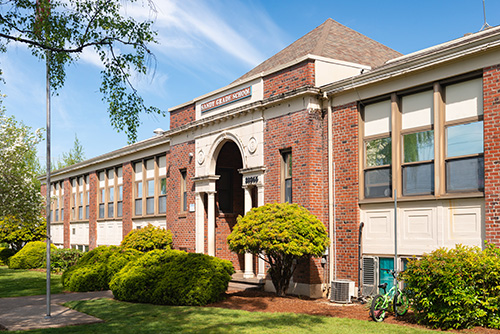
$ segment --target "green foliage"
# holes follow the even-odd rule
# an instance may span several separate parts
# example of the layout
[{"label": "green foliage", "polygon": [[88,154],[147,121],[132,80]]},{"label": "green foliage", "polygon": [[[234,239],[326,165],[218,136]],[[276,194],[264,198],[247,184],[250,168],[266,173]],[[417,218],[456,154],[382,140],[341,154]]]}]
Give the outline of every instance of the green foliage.
[{"label": "green foliage", "polygon": [[[67,66],[77,61],[84,51],[90,51],[98,56],[102,64],[100,91],[103,95],[103,100],[107,102],[111,123],[116,129],[126,131],[130,143],[136,141],[137,128],[140,123],[139,116],[141,111],[165,116],[165,112],[153,107],[146,107],[143,101],[130,81],[135,74],[147,74],[149,61],[155,59],[147,45],[155,42],[156,34],[152,29],[152,21],[137,22],[126,13],[137,11],[141,5],[139,0],[41,0],[37,1],[10,1],[1,3],[0,8],[2,23],[0,27],[0,51],[6,51],[6,44],[12,41],[25,44],[31,51],[33,55],[49,64],[50,78],[50,85],[55,91],[64,85]],[[144,3],[154,12],[154,2],[149,1]]]},{"label": "green foliage", "polygon": [[500,328],[500,251],[490,244],[483,252],[477,247],[469,247],[458,245],[453,249],[440,248],[418,260],[416,259],[409,261],[406,271],[402,275],[418,322],[435,328],[448,329],[468,328],[478,326]]},{"label": "green foliage", "polygon": [[75,164],[81,162],[85,160],[84,150],[83,147],[79,141],[77,136],[75,133],[75,139],[73,148],[67,153],[62,153],[62,156],[60,160],[55,164],[53,164],[52,169],[61,169]]},{"label": "green foliage", "polygon": [[78,262],[63,273],[62,280],[64,288],[70,291],[82,292],[87,291],[93,291],[108,290],[111,278],[124,266],[128,263],[140,257],[142,253],[133,249],[125,249],[115,246],[100,246],[85,254]]},{"label": "green foliage", "polygon": [[142,252],[147,252],[156,249],[171,249],[172,239],[172,233],[164,229],[148,224],[148,226],[144,228],[138,229],[133,230],[127,234],[121,243],[121,247],[134,249],[138,250]]},{"label": "green foliage", "polygon": [[41,134],[38,130],[33,133],[30,127],[16,121],[13,116],[9,117],[5,115],[4,109],[0,105],[0,242],[8,243],[13,250],[19,251],[27,242],[40,240],[45,237],[45,223],[41,215],[44,200],[40,192],[40,183],[36,177],[40,169],[37,156],[36,147],[41,139]]},{"label": "green foliage", "polygon": [[[44,268],[46,265],[46,243],[42,241],[35,241],[28,243],[17,253],[10,258],[9,263],[9,269],[25,269]],[[57,248],[53,245],[51,245],[51,251],[53,251]]]},{"label": "green foliage", "polygon": [[15,254],[15,252],[14,250],[7,247],[0,247],[0,265],[8,265],[9,258]]},{"label": "green foliage", "polygon": [[51,252],[51,270],[57,272],[61,272],[66,270],[70,267],[76,265],[77,261],[83,256],[83,252],[79,250],[75,249],[66,249],[57,249]]},{"label": "green foliage", "polygon": [[220,259],[203,254],[195,253],[190,253],[174,250],[155,250],[147,253],[136,261],[127,265],[111,280],[110,287],[116,299],[126,301],[170,305],[203,305],[220,300],[221,294],[227,290],[228,284],[234,271],[233,267],[230,261]]},{"label": "green foliage", "polygon": [[328,244],[328,237],[323,223],[306,209],[296,204],[282,203],[271,203],[251,210],[243,217],[238,217],[237,222],[227,240],[231,250],[241,254],[248,252],[256,255],[265,254],[265,259],[270,265],[269,272],[278,295],[285,295],[291,278],[296,268],[297,259],[313,256],[322,256]]}]

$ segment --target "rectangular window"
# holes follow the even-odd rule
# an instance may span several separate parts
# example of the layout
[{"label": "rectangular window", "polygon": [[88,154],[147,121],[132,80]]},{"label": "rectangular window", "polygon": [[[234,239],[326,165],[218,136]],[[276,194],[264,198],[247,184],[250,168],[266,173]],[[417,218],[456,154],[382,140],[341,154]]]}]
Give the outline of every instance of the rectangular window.
[{"label": "rectangular window", "polygon": [[281,164],[282,186],[282,201],[285,202],[292,203],[293,200],[292,195],[292,151],[288,150],[281,153],[282,159]]},{"label": "rectangular window", "polygon": [[105,173],[106,172],[103,171],[99,172],[99,203],[98,207],[99,211],[99,218],[105,218]]},{"label": "rectangular window", "polygon": [[142,195],[143,197],[142,182],[140,181],[138,182],[136,182],[136,189],[135,193],[136,197],[135,202],[135,215],[142,215]]},{"label": "rectangular window", "polygon": [[425,195],[434,194],[434,130],[420,132],[403,135],[403,163],[402,167],[403,179],[403,195]]},{"label": "rectangular window", "polygon": [[147,183],[147,188],[146,207],[146,214],[154,214],[154,197],[155,193],[154,189],[154,180],[148,180]]},{"label": "rectangular window", "polygon": [[159,213],[166,213],[166,178],[164,177],[160,179],[159,186],[159,196],[158,203]]},{"label": "rectangular window", "polygon": [[484,191],[484,167],[483,144],[483,121],[457,125],[447,127],[446,136],[446,187],[448,192],[480,191]]},{"label": "rectangular window", "polygon": [[384,101],[368,104],[364,106],[362,114],[363,120],[363,125],[362,129],[363,137],[363,171],[364,193],[364,198],[376,198],[391,197],[392,187],[392,172],[391,168],[392,162],[391,115],[391,100],[384,100]]},{"label": "rectangular window", "polygon": [[120,185],[118,187],[118,193],[117,210],[117,217],[122,217],[123,215],[123,187],[124,186]]},{"label": "rectangular window", "polygon": [[186,212],[187,210],[187,174],[186,170],[182,170],[180,171],[181,179],[180,185],[181,195],[181,210],[182,212]]},{"label": "rectangular window", "polygon": [[365,141],[365,167],[364,176],[365,190],[364,188],[366,198],[391,197],[392,181],[391,163],[392,159],[392,142],[390,137],[386,137]]}]

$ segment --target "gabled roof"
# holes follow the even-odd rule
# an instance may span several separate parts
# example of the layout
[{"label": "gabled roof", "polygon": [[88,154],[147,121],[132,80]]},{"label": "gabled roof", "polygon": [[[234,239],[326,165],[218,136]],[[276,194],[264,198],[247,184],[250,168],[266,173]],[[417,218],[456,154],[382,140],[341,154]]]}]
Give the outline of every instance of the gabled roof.
[{"label": "gabled roof", "polygon": [[358,64],[367,65],[373,68],[380,66],[390,59],[401,56],[402,54],[355,31],[331,19],[327,19],[324,23],[316,28],[281,51],[239,78],[235,82],[248,78],[260,73],[268,71],[291,62],[307,55],[312,55],[324,57]]}]

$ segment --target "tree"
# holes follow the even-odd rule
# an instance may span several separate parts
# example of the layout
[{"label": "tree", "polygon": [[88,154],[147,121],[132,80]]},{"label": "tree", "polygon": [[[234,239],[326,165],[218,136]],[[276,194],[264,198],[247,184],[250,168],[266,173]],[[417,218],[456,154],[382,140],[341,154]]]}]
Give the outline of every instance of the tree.
[{"label": "tree", "polygon": [[323,223],[306,209],[296,204],[282,203],[274,203],[251,209],[244,217],[239,216],[233,230],[227,239],[231,250],[241,254],[248,252],[254,255],[261,255],[270,266],[269,273],[278,296],[284,296],[297,265],[297,261],[301,258],[306,258],[311,256],[320,257],[324,252],[328,243],[328,237]]},{"label": "tree", "polygon": [[23,247],[26,242],[40,240],[45,237],[45,220],[41,217],[44,199],[40,193],[40,183],[37,176],[38,157],[37,159],[36,145],[41,139],[40,131],[32,132],[30,127],[16,121],[13,116],[7,117],[3,108],[0,108],[0,242],[7,242],[11,248],[18,250]]},{"label": "tree", "polygon": [[75,139],[73,148],[67,153],[62,153],[62,158],[55,164],[53,164],[52,169],[60,169],[73,165],[82,161],[85,160],[84,150],[83,147],[79,141],[77,136],[75,133]]},{"label": "tree", "polygon": [[[76,61],[85,49],[93,49],[99,56],[103,66],[100,91],[103,95],[103,99],[108,105],[108,111],[112,126],[127,133],[129,142],[135,141],[137,136],[137,128],[140,123],[139,116],[140,111],[164,115],[164,112],[154,107],[146,107],[130,80],[132,73],[147,74],[149,60],[154,58],[147,44],[155,42],[156,33],[151,28],[152,21],[136,22],[133,18],[122,15],[125,4],[137,2],[137,0],[22,0],[8,0],[0,3],[0,51],[6,51],[6,47],[9,42],[25,43],[35,57],[47,60],[50,76],[50,85],[55,91],[64,85],[66,73],[66,66]],[[155,10],[152,0],[148,0],[149,9]]]}]

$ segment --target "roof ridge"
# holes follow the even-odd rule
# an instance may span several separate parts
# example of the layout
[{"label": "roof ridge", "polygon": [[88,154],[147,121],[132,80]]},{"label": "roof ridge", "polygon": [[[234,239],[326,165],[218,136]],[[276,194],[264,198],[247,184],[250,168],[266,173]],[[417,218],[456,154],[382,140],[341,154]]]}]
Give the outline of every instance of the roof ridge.
[{"label": "roof ridge", "polygon": [[[323,50],[329,35],[331,28],[331,24],[333,20],[333,19],[329,18],[322,24],[317,28],[322,27],[322,29],[320,37],[316,43],[316,45],[313,50],[313,54],[321,54]],[[328,25],[327,29],[324,28]]]}]

